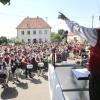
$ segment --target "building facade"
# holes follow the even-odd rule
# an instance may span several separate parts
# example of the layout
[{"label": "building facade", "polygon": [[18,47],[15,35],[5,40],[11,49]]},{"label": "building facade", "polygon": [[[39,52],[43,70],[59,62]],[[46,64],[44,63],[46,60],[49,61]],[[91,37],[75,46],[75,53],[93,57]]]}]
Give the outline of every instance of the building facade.
[{"label": "building facade", "polygon": [[73,42],[77,43],[75,42],[84,43],[85,39],[84,39],[77,34],[75,33],[69,32],[68,35],[68,42]]},{"label": "building facade", "polygon": [[26,42],[24,43],[28,43],[43,42],[50,42],[51,28],[49,24],[41,18],[40,17],[32,18],[26,17],[28,18],[24,18],[24,19],[17,27],[17,38],[20,40]]}]

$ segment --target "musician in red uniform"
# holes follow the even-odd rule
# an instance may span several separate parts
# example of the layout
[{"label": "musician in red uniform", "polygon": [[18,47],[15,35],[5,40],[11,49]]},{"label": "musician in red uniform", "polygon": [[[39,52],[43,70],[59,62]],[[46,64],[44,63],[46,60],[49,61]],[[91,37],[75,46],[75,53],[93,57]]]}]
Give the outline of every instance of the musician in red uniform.
[{"label": "musician in red uniform", "polygon": [[27,56],[25,56],[24,62],[26,67],[25,71],[25,75],[27,79],[28,77],[28,73],[29,75],[29,77],[32,78],[31,71],[31,69],[29,69],[28,70],[27,65],[31,63],[29,57]]},{"label": "musician in red uniform", "polygon": [[90,54],[89,64],[88,68],[90,72],[89,81],[89,92],[90,100],[100,100],[100,28],[89,28],[82,26],[81,26],[77,23],[73,21],[72,21],[63,14],[61,12],[59,16],[58,17],[58,18],[64,20],[68,26],[71,32],[77,33],[79,35],[83,38],[87,40],[90,44],[91,45]]}]

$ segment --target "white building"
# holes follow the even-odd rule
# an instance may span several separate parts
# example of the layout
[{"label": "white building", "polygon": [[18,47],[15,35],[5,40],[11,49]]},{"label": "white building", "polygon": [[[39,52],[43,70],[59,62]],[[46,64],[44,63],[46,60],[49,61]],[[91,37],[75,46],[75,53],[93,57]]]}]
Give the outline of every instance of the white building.
[{"label": "white building", "polygon": [[72,41],[77,42],[84,43],[85,39],[84,39],[77,34],[76,33],[68,32],[68,41],[71,42]]},{"label": "white building", "polygon": [[24,19],[17,27],[17,38],[20,40],[24,41],[26,43],[41,42],[41,41],[44,42],[50,42],[51,28],[46,21],[45,21],[41,18],[40,17],[32,18],[26,17],[28,18],[24,18]]}]

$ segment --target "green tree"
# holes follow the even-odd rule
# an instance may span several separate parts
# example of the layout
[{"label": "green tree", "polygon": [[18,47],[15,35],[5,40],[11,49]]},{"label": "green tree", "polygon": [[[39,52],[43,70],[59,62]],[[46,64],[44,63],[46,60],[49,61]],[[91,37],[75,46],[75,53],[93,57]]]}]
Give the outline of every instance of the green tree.
[{"label": "green tree", "polygon": [[15,38],[14,41],[15,45],[23,44],[23,40],[21,40],[17,38]]},{"label": "green tree", "polygon": [[7,44],[8,42],[7,38],[3,36],[1,36],[0,39],[0,45],[3,44]]},{"label": "green tree", "polygon": [[9,3],[7,4],[10,4],[10,0],[0,0],[1,3],[5,5],[5,4]]},{"label": "green tree", "polygon": [[58,32],[59,35],[63,35],[64,34],[64,30],[63,29],[59,29]]},{"label": "green tree", "polygon": [[13,43],[13,40],[11,39],[6,40],[9,42],[7,43]]},{"label": "green tree", "polygon": [[59,29],[58,32],[59,35],[62,40],[64,39],[64,30],[63,29]]},{"label": "green tree", "polygon": [[8,39],[8,43],[13,43],[17,45],[18,44],[25,44],[25,41],[23,39],[21,40],[15,37],[16,38],[12,38]]},{"label": "green tree", "polygon": [[54,38],[56,33],[54,32],[52,32],[51,35],[51,42],[54,42]]},{"label": "green tree", "polygon": [[51,35],[51,42],[61,42],[62,40],[59,34],[58,33],[54,33],[54,31]]},{"label": "green tree", "polygon": [[25,42],[23,38],[22,40],[22,44],[25,44]]},{"label": "green tree", "polygon": [[60,29],[59,28],[58,33],[52,32],[51,37],[51,42],[67,42],[67,34],[65,33],[69,32],[62,29]]}]

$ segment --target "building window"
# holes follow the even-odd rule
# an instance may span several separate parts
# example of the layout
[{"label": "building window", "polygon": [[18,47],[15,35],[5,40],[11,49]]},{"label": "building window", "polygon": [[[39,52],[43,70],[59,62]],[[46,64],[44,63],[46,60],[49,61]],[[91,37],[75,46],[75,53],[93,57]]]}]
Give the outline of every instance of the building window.
[{"label": "building window", "polygon": [[39,30],[39,34],[42,34],[42,30]]},{"label": "building window", "polygon": [[36,31],[33,31],[33,34],[36,34]]},{"label": "building window", "polygon": [[21,34],[24,35],[24,31],[21,31]]},{"label": "building window", "polygon": [[27,31],[27,35],[30,35],[30,31]]},{"label": "building window", "polygon": [[44,34],[47,34],[47,30],[44,30]]}]

